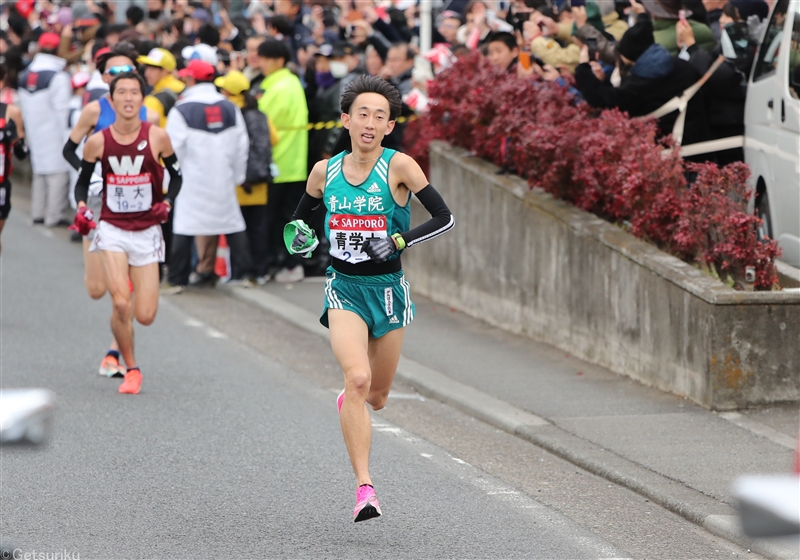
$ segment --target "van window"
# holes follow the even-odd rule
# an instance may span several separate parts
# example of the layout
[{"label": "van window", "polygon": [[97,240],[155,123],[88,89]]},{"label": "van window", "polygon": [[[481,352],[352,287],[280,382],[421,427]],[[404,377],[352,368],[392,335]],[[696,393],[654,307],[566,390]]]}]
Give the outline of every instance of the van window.
[{"label": "van window", "polygon": [[752,80],[757,81],[775,73],[778,63],[780,50],[789,2],[789,0],[779,0],[775,6],[773,13],[760,48]]},{"label": "van window", "polygon": [[800,12],[795,14],[789,56],[789,90],[791,95],[796,99],[800,99]]}]

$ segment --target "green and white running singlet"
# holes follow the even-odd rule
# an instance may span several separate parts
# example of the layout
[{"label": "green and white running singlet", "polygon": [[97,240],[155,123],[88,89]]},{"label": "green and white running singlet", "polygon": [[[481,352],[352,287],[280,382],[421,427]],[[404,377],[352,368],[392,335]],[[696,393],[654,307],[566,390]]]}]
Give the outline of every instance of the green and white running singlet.
[{"label": "green and white running singlet", "polygon": [[[351,185],[344,176],[342,169],[344,158],[350,152],[343,152],[328,160],[323,198],[326,209],[325,233],[330,242],[330,256],[353,266],[369,261],[370,257],[361,250],[366,239],[386,237],[410,229],[410,194],[405,206],[399,206],[394,200],[388,181],[390,160],[396,152],[385,148],[365,181],[359,185]],[[384,274],[363,275],[345,274],[329,266],[326,277],[325,304],[320,323],[328,327],[327,309],[346,309],[359,315],[367,325],[371,336],[378,338],[392,330],[407,326],[413,318],[415,309],[410,297],[410,286],[401,271]],[[388,260],[399,258],[400,250]]]},{"label": "green and white running singlet", "polygon": [[[328,161],[323,199],[327,212],[325,224],[325,233],[331,244],[330,255],[353,265],[368,260],[369,256],[361,251],[364,241],[369,238],[380,238],[408,230],[410,226],[410,207],[408,202],[402,207],[397,205],[392,195],[388,180],[390,160],[396,152],[390,149],[384,149],[366,180],[358,186],[353,186],[345,179],[342,169],[344,158],[350,152],[343,152]],[[399,256],[399,252],[391,257]]]}]

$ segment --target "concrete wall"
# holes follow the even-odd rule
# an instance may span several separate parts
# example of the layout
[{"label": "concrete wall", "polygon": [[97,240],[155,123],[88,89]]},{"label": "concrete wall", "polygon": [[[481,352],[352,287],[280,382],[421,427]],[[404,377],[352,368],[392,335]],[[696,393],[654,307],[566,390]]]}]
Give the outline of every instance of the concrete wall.
[{"label": "concrete wall", "polygon": [[[440,142],[431,148],[431,182],[442,194],[456,217],[456,227],[450,234],[404,253],[404,266],[415,291],[495,325],[557,346],[569,352],[655,387],[688,397],[706,407],[723,410],[782,401],[800,401],[800,292],[738,292],[685,263],[636,238],[613,225],[540,192],[530,191],[521,178],[498,176],[496,167]],[[428,216],[419,205],[412,214],[417,224]]]}]

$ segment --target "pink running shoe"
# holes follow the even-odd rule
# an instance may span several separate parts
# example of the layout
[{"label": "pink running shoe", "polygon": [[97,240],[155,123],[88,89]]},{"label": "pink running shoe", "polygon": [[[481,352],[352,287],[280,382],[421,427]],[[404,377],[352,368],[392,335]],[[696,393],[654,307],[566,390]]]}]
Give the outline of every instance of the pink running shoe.
[{"label": "pink running shoe", "polygon": [[357,489],[356,504],[353,515],[355,522],[365,521],[369,519],[381,516],[381,512],[378,500],[373,487],[369,485],[362,485]]},{"label": "pink running shoe", "polygon": [[340,414],[345,394],[345,390],[343,389],[341,393],[339,394],[337,398],[337,403],[338,411]]}]

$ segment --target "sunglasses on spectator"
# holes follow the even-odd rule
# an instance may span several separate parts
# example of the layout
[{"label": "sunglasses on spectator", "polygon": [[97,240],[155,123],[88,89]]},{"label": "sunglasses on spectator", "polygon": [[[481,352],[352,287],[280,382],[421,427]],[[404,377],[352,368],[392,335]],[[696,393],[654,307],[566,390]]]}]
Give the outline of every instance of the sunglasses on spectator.
[{"label": "sunglasses on spectator", "polygon": [[135,72],[135,67],[131,65],[123,65],[119,66],[114,66],[110,68],[106,69],[105,73],[114,76],[125,73]]}]

